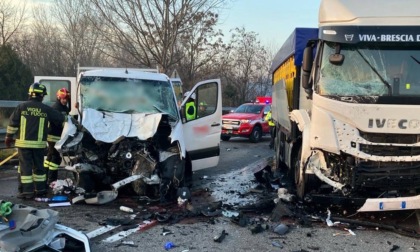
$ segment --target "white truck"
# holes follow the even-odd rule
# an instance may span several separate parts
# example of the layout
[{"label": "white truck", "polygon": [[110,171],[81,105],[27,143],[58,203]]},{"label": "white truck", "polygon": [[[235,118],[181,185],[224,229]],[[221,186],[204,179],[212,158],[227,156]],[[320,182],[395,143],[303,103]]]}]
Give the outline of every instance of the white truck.
[{"label": "white truck", "polygon": [[276,55],[271,68],[273,77],[273,117],[276,121],[277,134],[275,146],[277,165],[289,169],[294,178],[298,196],[303,197],[310,192],[316,193],[326,189],[320,184],[329,185],[329,190],[323,192],[331,196],[359,197],[367,199],[358,211],[374,211],[416,209],[420,208],[420,98],[420,16],[417,10],[420,5],[419,1],[372,0],[361,3],[357,0],[321,0],[319,12],[319,26],[302,35],[302,28],[297,28]]},{"label": "white truck", "polygon": [[45,98],[53,102],[55,91],[62,87],[70,89],[72,101],[72,115],[78,115],[79,127],[72,127],[71,121],[63,132],[62,139],[55,147],[65,156],[72,156],[67,168],[79,173],[79,187],[83,188],[85,193],[83,198],[87,203],[102,204],[116,198],[118,188],[131,182],[133,193],[162,201],[173,200],[178,188],[184,186],[185,176],[196,170],[216,166],[219,160],[222,106],[221,95],[221,82],[217,79],[204,81],[195,85],[189,95],[195,95],[196,108],[201,101],[212,105],[206,116],[187,120],[183,103],[179,109],[173,87],[169,77],[163,74],[143,69],[109,68],[82,68],[77,78],[37,76],[34,80],[46,86],[50,97]]}]

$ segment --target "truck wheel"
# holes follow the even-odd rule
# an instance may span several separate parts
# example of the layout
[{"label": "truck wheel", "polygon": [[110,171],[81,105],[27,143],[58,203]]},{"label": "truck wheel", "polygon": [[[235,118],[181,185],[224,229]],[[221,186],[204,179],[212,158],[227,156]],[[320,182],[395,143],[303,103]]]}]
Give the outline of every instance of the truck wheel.
[{"label": "truck wheel", "polygon": [[229,141],[231,137],[232,136],[222,135],[221,136],[221,140],[225,141]]},{"label": "truck wheel", "polygon": [[303,169],[303,167],[300,167],[300,163],[301,155],[302,150],[300,148],[298,154],[294,163],[294,177],[296,188],[296,192],[297,196],[301,199],[303,199],[305,195],[313,190],[317,189],[320,185],[320,181],[316,175],[314,174],[306,174]]},{"label": "truck wheel", "polygon": [[249,138],[250,142],[255,143],[259,142],[260,141],[262,136],[262,132],[261,127],[257,126],[256,125],[253,129],[251,134]]}]

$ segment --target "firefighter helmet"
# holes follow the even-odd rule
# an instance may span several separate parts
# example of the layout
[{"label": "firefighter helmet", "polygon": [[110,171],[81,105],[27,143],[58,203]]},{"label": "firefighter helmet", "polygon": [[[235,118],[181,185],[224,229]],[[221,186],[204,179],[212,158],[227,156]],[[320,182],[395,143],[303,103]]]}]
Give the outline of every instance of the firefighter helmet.
[{"label": "firefighter helmet", "polygon": [[57,99],[66,99],[66,98],[68,99],[70,95],[69,91],[65,88],[62,88],[58,90],[56,94],[57,95]]},{"label": "firefighter helmet", "polygon": [[37,82],[31,84],[28,94],[32,97],[42,97],[46,95],[47,95],[47,90],[45,86]]}]

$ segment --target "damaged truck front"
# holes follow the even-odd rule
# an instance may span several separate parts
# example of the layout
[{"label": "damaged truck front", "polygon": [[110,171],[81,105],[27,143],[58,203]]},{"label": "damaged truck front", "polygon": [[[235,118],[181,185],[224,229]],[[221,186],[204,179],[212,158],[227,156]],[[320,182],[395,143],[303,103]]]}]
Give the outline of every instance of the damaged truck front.
[{"label": "damaged truck front", "polygon": [[310,192],[319,192],[320,184],[326,184],[336,193],[350,197],[362,197],[367,199],[360,211],[402,210],[419,208],[420,170],[420,35],[419,31],[420,17],[415,11],[416,7],[420,7],[420,2],[412,0],[401,2],[376,0],[365,2],[361,6],[359,1],[323,0],[320,5],[319,18],[319,28],[297,28],[278,52],[271,68],[273,76],[273,117],[276,121],[277,134],[275,147],[277,163],[289,167],[295,181],[297,194],[301,197]]},{"label": "damaged truck front", "polygon": [[[193,170],[216,166],[219,158],[219,139],[216,132],[220,135],[221,107],[220,80],[210,80],[199,83],[191,90],[201,99],[212,105],[210,113],[206,116],[187,121],[177,105],[174,90],[169,78],[163,74],[132,69],[101,69],[82,72],[79,76],[77,90],[78,123],[69,122],[63,133],[62,138],[55,147],[70,160],[66,168],[78,175],[78,187],[85,191],[78,199],[94,204],[103,204],[117,198],[119,188],[127,184],[132,184],[123,188],[126,192],[155,199],[164,202],[175,198],[177,188],[184,186],[185,176]],[[50,86],[54,83],[50,78],[45,78],[45,82],[49,82]],[[190,139],[199,139],[195,142]],[[73,89],[77,85],[71,85]]]}]

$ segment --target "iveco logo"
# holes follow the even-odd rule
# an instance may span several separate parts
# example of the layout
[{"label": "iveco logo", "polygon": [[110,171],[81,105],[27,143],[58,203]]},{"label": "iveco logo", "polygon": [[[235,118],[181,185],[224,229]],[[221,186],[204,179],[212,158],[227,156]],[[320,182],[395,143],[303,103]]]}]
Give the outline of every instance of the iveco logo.
[{"label": "iveco logo", "polygon": [[420,127],[420,120],[416,119],[409,120],[407,119],[369,119],[368,127],[371,128],[389,128],[410,129],[419,129]]},{"label": "iveco logo", "polygon": [[345,34],[344,37],[345,35],[345,40],[348,41],[352,41],[354,36],[353,34]]}]

